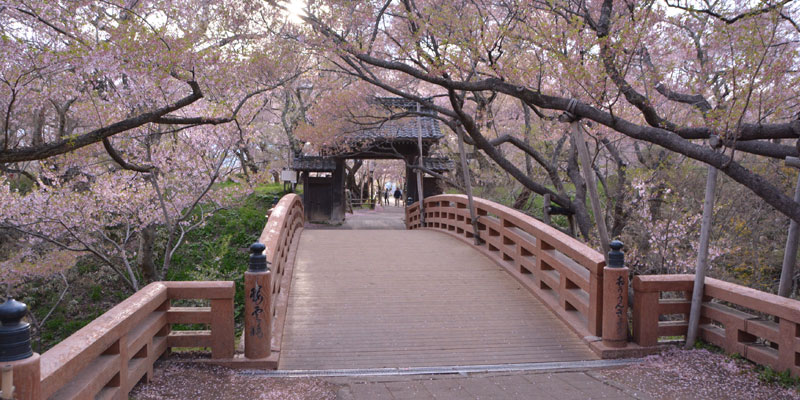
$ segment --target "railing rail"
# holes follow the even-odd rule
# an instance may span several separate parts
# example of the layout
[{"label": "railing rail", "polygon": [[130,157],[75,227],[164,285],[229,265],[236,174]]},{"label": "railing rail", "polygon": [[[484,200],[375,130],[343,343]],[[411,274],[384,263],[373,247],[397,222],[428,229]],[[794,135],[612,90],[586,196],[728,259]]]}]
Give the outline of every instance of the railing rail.
[{"label": "railing rail", "polygon": [[[606,264],[603,255],[577,240],[538,220],[513,209],[484,199],[474,198],[479,235],[483,242],[480,248],[492,257],[543,302],[580,335],[600,336],[602,332],[603,269]],[[466,195],[439,195],[424,199],[426,228],[442,230],[473,244],[473,229]],[[407,229],[418,229],[422,227],[420,221],[419,202],[407,207],[406,220]]]},{"label": "railing rail", "polygon": [[[35,398],[29,393],[38,393],[40,398],[75,399],[93,398],[108,399],[126,398],[129,391],[142,379],[149,380],[152,376],[154,362],[171,347],[211,347],[212,358],[232,358],[234,351],[234,329],[233,312],[234,282],[155,282],[142,289],[40,356],[40,382],[25,382],[39,387],[18,387],[16,392],[21,399]],[[172,299],[210,299],[210,307],[171,307]],[[171,324],[208,324],[211,330],[191,331],[171,331]]]},{"label": "railing rail", "polygon": [[[711,278],[705,278],[699,333],[700,338],[722,348],[729,353],[736,353],[758,364],[767,365],[780,371],[790,370],[793,376],[800,376],[800,301],[787,298]],[[634,339],[640,346],[653,346],[658,344],[659,338],[665,337],[686,336],[692,286],[694,275],[652,275],[634,277]],[[660,321],[660,316],[682,314],[684,320],[670,321]],[[669,292],[685,292],[684,298],[670,298],[663,294]]]},{"label": "railing rail", "polygon": [[300,235],[303,229],[305,219],[302,199],[296,194],[287,194],[281,198],[278,203],[272,210],[265,227],[260,235],[259,242],[265,245],[267,260],[271,265],[270,314],[273,318],[271,326],[272,352],[279,352],[288,303],[288,289],[291,283],[292,271]]}]

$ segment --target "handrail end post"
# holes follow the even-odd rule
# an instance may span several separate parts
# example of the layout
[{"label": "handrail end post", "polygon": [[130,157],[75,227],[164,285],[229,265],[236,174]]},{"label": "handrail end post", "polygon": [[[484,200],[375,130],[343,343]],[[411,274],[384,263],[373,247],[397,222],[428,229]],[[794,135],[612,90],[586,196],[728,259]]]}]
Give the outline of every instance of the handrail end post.
[{"label": "handrail end post", "polygon": [[262,243],[254,243],[250,248],[250,265],[244,276],[245,296],[245,304],[244,349],[245,357],[249,359],[261,359],[269,357],[271,352],[272,297],[272,276],[266,256],[264,252],[266,248]]},{"label": "handrail end post", "polygon": [[603,344],[609,347],[619,348],[627,346],[628,332],[628,304],[629,270],[624,264],[624,254],[621,250],[623,246],[622,242],[615,240],[610,243],[611,250],[608,254],[609,265],[603,268],[603,310],[602,333]]}]

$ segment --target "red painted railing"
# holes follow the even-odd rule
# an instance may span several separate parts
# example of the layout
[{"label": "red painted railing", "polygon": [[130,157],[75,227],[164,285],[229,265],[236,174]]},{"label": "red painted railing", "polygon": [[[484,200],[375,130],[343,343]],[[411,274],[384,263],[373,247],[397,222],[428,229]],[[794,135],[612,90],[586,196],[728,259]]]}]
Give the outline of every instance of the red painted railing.
[{"label": "red painted railing", "polygon": [[[769,366],[779,371],[790,370],[793,376],[800,376],[800,301],[787,298],[711,278],[705,279],[699,331],[699,338],[722,348],[729,353],[736,353],[756,363]],[[653,346],[658,344],[660,338],[686,336],[691,294],[693,289],[693,275],[651,275],[635,277],[633,282],[634,294],[634,339],[640,346]],[[683,319],[659,321],[660,316],[683,315]],[[675,293],[683,295],[678,298]]]},{"label": "red painted railing", "polygon": [[[234,324],[233,315],[234,281],[218,282],[156,282],[148,285],[43,354],[11,363],[14,369],[15,399],[36,400],[52,398],[61,399],[126,399],[129,391],[142,379],[149,380],[152,376],[154,362],[171,347],[210,347],[213,359],[232,358],[234,353]],[[210,307],[171,307],[171,301],[177,299],[210,299]],[[191,331],[171,331],[171,324],[196,324],[207,324],[211,330]]]},{"label": "red painted railing", "polygon": [[[474,198],[480,237],[484,243],[478,247],[494,259],[582,337],[591,335],[600,336],[602,332],[602,284],[605,262],[602,254],[573,238],[544,223],[513,209],[484,199]],[[473,244],[473,229],[466,195],[439,195],[424,199],[424,207],[426,228],[442,230]],[[406,223],[408,229],[421,229],[419,204],[415,203],[407,208]]]},{"label": "red painted railing", "polygon": [[271,211],[266,225],[258,241],[266,246],[267,261],[271,263],[271,282],[270,299],[272,320],[272,343],[271,347],[273,355],[279,353],[288,304],[288,290],[291,284],[292,270],[299,240],[305,220],[302,199],[297,194],[289,194],[282,197],[278,203]]}]

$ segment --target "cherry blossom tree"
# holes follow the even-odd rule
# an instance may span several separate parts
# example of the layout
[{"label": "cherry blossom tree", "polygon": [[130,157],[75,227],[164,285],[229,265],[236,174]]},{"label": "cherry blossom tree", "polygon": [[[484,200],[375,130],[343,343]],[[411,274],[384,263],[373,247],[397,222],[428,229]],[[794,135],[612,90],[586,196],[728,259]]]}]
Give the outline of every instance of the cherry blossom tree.
[{"label": "cherry blossom tree", "polygon": [[[202,224],[211,213],[231,204],[249,190],[247,182],[222,186],[222,180],[239,180],[236,173],[250,167],[262,135],[264,107],[272,91],[302,74],[304,65],[294,60],[303,55],[294,42],[281,39],[291,28],[282,12],[252,4],[231,1],[187,3],[173,0],[45,1],[0,1],[0,47],[6,55],[0,65],[0,195],[3,211],[0,227],[21,242],[3,262],[2,280],[14,283],[31,276],[51,274],[71,265],[67,254],[91,253],[135,290],[143,282],[166,277],[172,256],[188,231]],[[164,237],[163,265],[153,265],[154,234]],[[30,181],[32,188],[20,189],[20,181]]]},{"label": "cherry blossom tree", "polygon": [[[798,28],[796,23],[797,5],[784,1],[758,3],[680,1],[676,2],[552,1],[402,1],[314,2],[302,18],[317,35],[305,42],[335,49],[334,56],[342,72],[360,78],[391,93],[419,101],[460,125],[479,148],[530,190],[551,195],[557,204],[572,209],[571,201],[526,177],[523,171],[500,156],[486,137],[473,111],[481,106],[481,98],[498,94],[519,99],[545,118],[570,122],[579,119],[593,122],[602,129],[656,145],[713,166],[748,189],[786,216],[800,221],[800,205],[751,165],[748,154],[782,159],[799,153],[795,142],[800,134],[796,101]],[[698,142],[713,136],[720,137],[724,153]],[[396,85],[399,75],[421,83],[413,87]],[[427,101],[430,96],[447,101]]]}]

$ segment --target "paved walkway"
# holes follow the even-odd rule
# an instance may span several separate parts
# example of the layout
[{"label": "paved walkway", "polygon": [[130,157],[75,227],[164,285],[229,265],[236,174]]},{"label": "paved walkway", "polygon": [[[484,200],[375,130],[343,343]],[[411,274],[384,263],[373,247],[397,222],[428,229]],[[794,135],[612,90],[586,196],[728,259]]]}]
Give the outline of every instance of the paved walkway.
[{"label": "paved walkway", "polygon": [[467,377],[461,376],[416,376],[401,378],[364,380],[360,381],[354,378],[329,379],[330,382],[345,385],[338,391],[337,400],[425,400],[429,399],[480,400],[490,399],[505,400],[523,399],[562,400],[605,399],[649,399],[645,394],[635,392],[622,386],[612,385],[594,377],[591,372],[563,372],[559,373],[525,373],[496,375],[488,374]]},{"label": "paved walkway", "polygon": [[405,230],[405,207],[385,206],[376,205],[375,210],[367,209],[357,209],[352,213],[346,214],[345,221],[342,225],[331,225],[307,223],[306,228],[316,229],[353,230],[351,229],[382,230],[386,229],[393,230]]},{"label": "paved walkway", "polygon": [[279,369],[323,369],[401,367],[495,364],[587,360],[598,358],[582,341],[506,272],[476,250],[455,238],[440,232],[423,230],[321,230],[305,229],[302,234],[297,256],[279,365]]},{"label": "paved walkway", "polygon": [[[147,384],[139,384],[131,394],[131,398],[137,400],[214,400],[222,398],[230,400],[270,399],[357,400],[456,399],[460,400],[569,399],[651,399],[648,395],[612,380],[604,379],[600,375],[604,370],[593,369],[588,371],[538,372],[453,375],[422,375],[386,377],[292,378],[266,377],[259,375],[260,371],[239,371],[208,365],[163,361],[157,363],[153,381]],[[690,396],[694,393],[689,390],[687,399],[700,398],[726,398],[717,396]],[[773,396],[770,400],[782,399],[787,397]]]}]

